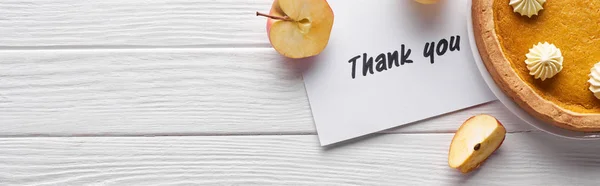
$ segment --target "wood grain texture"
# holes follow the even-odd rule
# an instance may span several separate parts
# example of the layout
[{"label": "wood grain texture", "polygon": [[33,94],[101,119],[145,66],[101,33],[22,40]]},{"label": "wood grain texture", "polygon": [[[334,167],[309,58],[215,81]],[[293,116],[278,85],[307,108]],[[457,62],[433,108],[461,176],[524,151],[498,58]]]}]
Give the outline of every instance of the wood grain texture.
[{"label": "wood grain texture", "polygon": [[526,133],[508,134],[504,144],[479,170],[469,175],[463,175],[447,166],[447,151],[452,134],[390,134],[376,136],[340,146],[329,148],[320,148],[315,135],[259,136],[158,137],[42,138],[5,138],[0,140],[0,181],[5,185],[135,185],[188,184],[213,185],[584,185],[594,183],[600,170],[600,147],[598,141],[574,141],[559,139],[547,134],[534,132]]},{"label": "wood grain texture", "polygon": [[1,0],[0,5],[0,47],[4,48],[17,47],[77,47],[100,46],[114,48],[133,46],[217,46],[227,44],[236,44],[244,46],[268,46],[268,39],[266,33],[266,19],[254,16],[256,11],[268,12],[271,6],[272,0],[127,0],[105,0],[101,1],[89,0]]},{"label": "wood grain texture", "polygon": [[[0,136],[44,135],[59,136],[104,135],[216,135],[239,134],[315,134],[314,124],[301,76],[293,65],[270,48],[258,49],[124,50],[91,50],[5,51],[0,53]],[[533,129],[515,117],[499,103],[491,103],[393,130],[388,132],[453,132],[465,120],[474,114],[487,113],[497,116],[507,127],[509,131],[528,131]]]}]

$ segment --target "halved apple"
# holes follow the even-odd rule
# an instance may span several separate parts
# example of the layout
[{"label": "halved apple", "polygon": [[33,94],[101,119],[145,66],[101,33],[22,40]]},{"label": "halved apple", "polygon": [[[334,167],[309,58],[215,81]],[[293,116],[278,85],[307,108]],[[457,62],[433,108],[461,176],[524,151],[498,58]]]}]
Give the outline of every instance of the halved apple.
[{"label": "halved apple", "polygon": [[274,0],[269,15],[256,12],[258,16],[263,16],[268,17],[267,26],[267,33],[271,44],[277,52],[287,57],[294,58],[303,58],[317,55],[324,50],[328,43],[334,20],[334,15],[332,10],[326,0]]},{"label": "halved apple", "polygon": [[458,169],[463,173],[467,173],[477,168],[494,152],[500,147],[505,138],[506,130],[502,124],[495,118],[489,115],[479,115],[472,117],[465,121],[455,134],[450,145],[448,161],[450,167]]}]

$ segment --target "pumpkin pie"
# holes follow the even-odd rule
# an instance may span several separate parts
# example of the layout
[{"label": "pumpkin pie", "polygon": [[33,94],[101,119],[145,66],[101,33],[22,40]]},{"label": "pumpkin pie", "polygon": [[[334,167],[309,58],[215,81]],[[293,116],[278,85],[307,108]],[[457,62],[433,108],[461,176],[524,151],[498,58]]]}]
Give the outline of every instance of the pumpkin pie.
[{"label": "pumpkin pie", "polygon": [[[600,65],[596,65],[600,60],[600,27],[598,21],[600,17],[600,1],[580,0],[553,0],[549,1],[541,0],[518,0],[473,0],[472,11],[474,35],[478,50],[487,69],[500,89],[528,113],[541,120],[559,127],[575,131],[592,132],[600,132],[600,99],[594,95],[594,90],[600,98],[600,80],[592,78],[600,76],[600,71],[594,72],[597,66],[599,71]],[[540,57],[553,63],[543,63],[544,67],[551,70],[547,72],[539,72],[532,68],[538,63],[533,63],[536,51],[543,51],[547,52],[552,50],[556,58]],[[524,2],[527,7],[519,9],[529,12],[517,11],[517,3]],[[544,6],[537,9],[530,3],[536,3]],[[599,86],[597,91],[593,85]],[[531,12],[532,8],[537,11]]]}]

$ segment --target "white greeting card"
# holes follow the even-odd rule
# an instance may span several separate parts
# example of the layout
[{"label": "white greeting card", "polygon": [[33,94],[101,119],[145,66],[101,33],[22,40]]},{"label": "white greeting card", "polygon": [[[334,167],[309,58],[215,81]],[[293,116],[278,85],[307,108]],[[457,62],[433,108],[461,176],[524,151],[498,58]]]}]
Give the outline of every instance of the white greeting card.
[{"label": "white greeting card", "polygon": [[467,33],[466,0],[446,0],[434,5],[423,5],[410,0],[327,0],[335,13],[335,21],[328,46],[320,55],[314,58],[314,65],[304,73],[305,84],[321,145],[327,145],[446,113],[496,99],[480,76],[470,51]]}]

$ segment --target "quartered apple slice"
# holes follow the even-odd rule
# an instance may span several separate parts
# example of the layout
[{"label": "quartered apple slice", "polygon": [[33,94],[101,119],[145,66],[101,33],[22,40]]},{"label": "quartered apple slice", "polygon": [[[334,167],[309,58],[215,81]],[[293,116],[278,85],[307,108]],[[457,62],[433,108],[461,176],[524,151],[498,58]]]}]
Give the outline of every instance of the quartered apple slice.
[{"label": "quartered apple slice", "polygon": [[467,173],[477,168],[494,152],[500,147],[505,138],[506,130],[502,124],[495,118],[489,115],[477,115],[466,120],[454,135],[450,147],[448,161],[450,167],[458,169],[463,173]]},{"label": "quartered apple slice", "polygon": [[270,42],[276,51],[285,56],[291,58],[303,58],[317,55],[324,50],[328,43],[334,20],[334,15],[332,10],[326,0],[275,0],[273,4],[269,15],[257,12],[257,16],[263,16],[268,17],[267,26],[267,31]]}]

